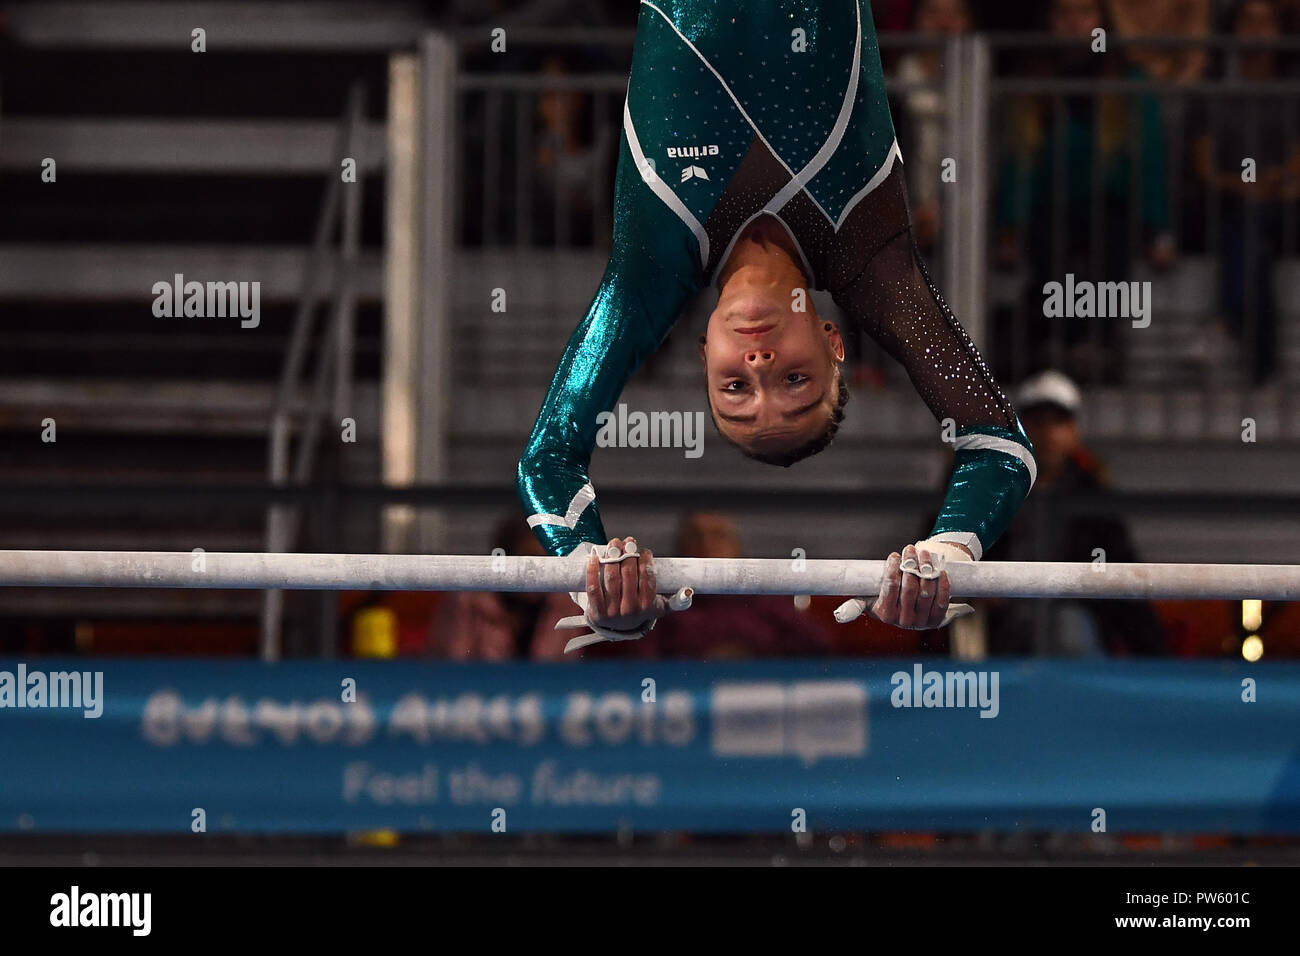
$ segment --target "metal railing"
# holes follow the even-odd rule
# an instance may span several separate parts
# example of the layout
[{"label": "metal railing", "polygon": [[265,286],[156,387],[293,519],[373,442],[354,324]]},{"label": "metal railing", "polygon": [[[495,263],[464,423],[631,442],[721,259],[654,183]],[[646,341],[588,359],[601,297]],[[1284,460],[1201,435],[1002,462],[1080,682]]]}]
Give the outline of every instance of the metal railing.
[{"label": "metal railing", "polygon": [[[355,182],[344,183],[341,168],[346,157],[358,157],[366,94],[361,83],[352,85],[332,155],[327,184],[303,278],[302,291],[274,400],[268,436],[268,479],[275,488],[292,481],[301,485],[313,478],[321,430],[329,409],[336,421],[347,415],[351,405],[356,302],[355,273],[360,244],[362,188],[360,170]],[[268,508],[266,522],[266,551],[283,552],[293,548],[302,515],[295,507],[275,504]],[[284,595],[280,590],[266,590],[263,595],[261,626],[261,650],[264,660],[278,659]],[[313,336],[316,340],[315,365],[306,409],[297,406]],[[332,286],[326,302],[332,306],[329,318],[317,336],[316,319],[323,281],[328,275]],[[296,450],[291,447],[296,425],[299,432]],[[330,247],[334,232],[339,231],[338,247]]]},{"label": "metal railing", "polygon": [[[1258,414],[1260,399],[1251,389],[1270,382],[1283,386],[1275,397],[1279,416],[1290,417],[1285,385],[1295,376],[1292,323],[1279,304],[1295,281],[1279,265],[1297,254],[1296,196],[1300,196],[1300,176],[1285,171],[1287,200],[1273,183],[1300,153],[1293,105],[1300,101],[1300,82],[1290,79],[1250,80],[1234,74],[1233,64],[1252,51],[1297,49],[1295,42],[1264,45],[1209,37],[1205,41],[1169,40],[1126,44],[1223,49],[1225,64],[1214,79],[1180,83],[1158,82],[1118,67],[1081,77],[1081,58],[1070,68],[993,77],[989,108],[998,119],[999,194],[994,242],[1004,266],[1018,265],[1018,288],[1003,295],[993,358],[1003,376],[1013,380],[1044,364],[1064,368],[1086,383],[1193,390],[1229,386],[1240,399],[1242,415]],[[1099,283],[1123,283],[1130,292],[1150,291],[1144,314],[1130,306],[1119,314],[1086,318],[1048,306],[1046,284],[1100,293]],[[997,37],[993,49],[1000,55],[1027,49],[1025,37]],[[1034,38],[1053,49],[1062,46],[1060,38]]]},{"label": "metal railing", "polygon": [[[618,118],[628,78],[623,75],[463,74],[458,82],[462,188],[458,205],[456,234],[463,245],[493,248],[607,247],[611,229],[614,158],[617,150]],[[568,128],[548,121],[542,116],[573,113],[580,117]]]}]

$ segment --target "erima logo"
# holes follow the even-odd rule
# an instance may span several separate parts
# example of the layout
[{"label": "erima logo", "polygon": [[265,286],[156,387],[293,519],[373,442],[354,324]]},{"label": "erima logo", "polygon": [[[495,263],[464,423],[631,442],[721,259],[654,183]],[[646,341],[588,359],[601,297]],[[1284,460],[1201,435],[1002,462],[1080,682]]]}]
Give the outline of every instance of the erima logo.
[{"label": "erima logo", "polygon": [[706,172],[703,168],[696,166],[689,166],[682,169],[681,182],[685,182],[693,178],[708,180],[709,178]]},{"label": "erima logo", "polygon": [[720,155],[720,149],[716,144],[707,146],[667,147],[668,158],[698,158]]}]

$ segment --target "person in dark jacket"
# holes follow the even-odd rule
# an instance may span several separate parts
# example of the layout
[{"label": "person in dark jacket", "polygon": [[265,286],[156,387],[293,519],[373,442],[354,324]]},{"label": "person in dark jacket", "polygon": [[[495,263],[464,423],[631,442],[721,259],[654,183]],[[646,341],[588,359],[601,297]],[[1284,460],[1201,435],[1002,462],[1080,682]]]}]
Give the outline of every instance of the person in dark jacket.
[{"label": "person in dark jacket", "polygon": [[[1103,466],[1084,448],[1079,427],[1080,391],[1068,377],[1053,370],[1034,375],[1019,388],[1016,403],[1035,450],[1039,471],[1035,490],[1003,538],[988,554],[988,560],[1127,563],[1140,561],[1124,522],[1115,515],[1094,512],[1068,515],[1060,507],[1072,497],[1105,494],[1108,484]],[[1123,655],[1150,655],[1166,653],[1166,641],[1151,602],[1123,600],[1068,601],[1019,599],[988,601],[988,648],[991,655],[1039,654],[1056,656]]]}]

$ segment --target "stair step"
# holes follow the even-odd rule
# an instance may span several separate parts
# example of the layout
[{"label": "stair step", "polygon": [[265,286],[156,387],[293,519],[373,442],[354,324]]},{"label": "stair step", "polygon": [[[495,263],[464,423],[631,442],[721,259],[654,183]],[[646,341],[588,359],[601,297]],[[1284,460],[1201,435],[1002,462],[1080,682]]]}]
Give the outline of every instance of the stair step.
[{"label": "stair step", "polygon": [[261,551],[265,545],[261,521],[245,523],[243,527],[181,527],[170,529],[150,529],[133,526],[40,529],[6,527],[0,524],[0,550],[107,550],[190,551],[199,547],[212,552],[243,551]]},{"label": "stair step", "polygon": [[[59,157],[58,171],[83,174],[128,173],[285,175],[291,173],[324,176],[331,163],[340,121],[279,119],[272,120],[116,118],[110,119],[77,117],[41,118],[18,116],[5,120],[5,150],[0,155],[0,170],[15,171],[39,168],[44,157]],[[385,124],[370,122],[359,130],[361,148],[355,152],[359,174],[382,172],[385,149]],[[157,149],[158,143],[167,143],[167,149]]]},{"label": "stair step", "polygon": [[[133,301],[150,310],[155,297],[151,290],[157,282],[173,282],[176,274],[184,275],[184,281],[236,281],[259,282],[259,303],[296,302],[300,298],[309,249],[295,246],[254,246],[250,245],[18,243],[0,243],[0,299],[33,299],[51,301]],[[374,303],[383,300],[382,254],[376,251],[364,251],[358,258],[355,287],[359,303]],[[208,323],[235,330],[242,328],[239,317],[216,318],[158,319],[160,323]],[[332,279],[327,270],[323,283]]]},{"label": "stair step", "polygon": [[261,592],[246,591],[190,589],[0,588],[0,618],[21,616],[69,618],[110,617],[231,619],[236,618],[256,618],[260,611]]},{"label": "stair step", "polygon": [[[246,436],[265,435],[268,431],[275,390],[271,383],[223,381],[83,381],[65,382],[43,379],[0,381],[0,429],[40,429],[43,418],[53,418],[59,428],[160,435],[215,435]],[[366,382],[353,386],[357,422],[378,420],[378,385]],[[358,429],[361,437],[377,435],[377,429]],[[301,389],[297,409],[305,408],[306,391]]]}]

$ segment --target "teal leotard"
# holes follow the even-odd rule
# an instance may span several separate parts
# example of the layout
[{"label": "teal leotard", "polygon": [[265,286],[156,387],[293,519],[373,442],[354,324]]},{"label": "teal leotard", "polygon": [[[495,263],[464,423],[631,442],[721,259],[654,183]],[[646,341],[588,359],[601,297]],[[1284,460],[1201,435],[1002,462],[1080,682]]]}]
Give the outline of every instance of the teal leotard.
[{"label": "teal leotard", "polygon": [[692,296],[717,276],[740,232],[758,215],[774,216],[794,239],[811,288],[822,289],[902,364],[936,418],[956,424],[956,464],[933,536],[967,545],[978,557],[1006,528],[1033,483],[1036,463],[1020,423],[975,347],[935,290],[916,252],[876,38],[867,0],[641,0],[634,58],[626,99],[616,185],[612,252],[593,303],[569,341],[518,467],[518,489],[531,525],[551,554],[567,554],[584,541],[606,542],[588,471],[602,412],[612,409],[632,373],[656,350]]}]

